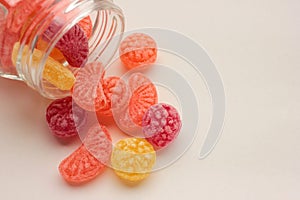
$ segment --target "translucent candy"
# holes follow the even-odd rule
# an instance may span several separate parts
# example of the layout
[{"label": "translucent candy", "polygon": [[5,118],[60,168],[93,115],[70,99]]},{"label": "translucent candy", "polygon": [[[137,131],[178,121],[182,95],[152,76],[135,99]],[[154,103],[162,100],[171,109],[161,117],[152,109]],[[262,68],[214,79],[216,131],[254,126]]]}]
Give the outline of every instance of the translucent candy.
[{"label": "translucent candy", "polygon": [[[50,54],[50,58],[51,57],[56,60],[59,61],[64,60],[65,58],[63,54],[61,53],[59,49],[55,48],[54,48]],[[45,41],[41,39],[40,39],[37,44],[37,49],[42,51],[46,51],[48,47],[49,44]]]},{"label": "translucent candy", "polygon": [[21,29],[25,22],[31,14],[37,10],[38,10],[39,5],[43,3],[45,1],[43,0],[22,0],[15,6],[10,8],[8,14],[7,19],[7,23],[6,25],[8,29],[15,33],[20,33]]},{"label": "translucent candy", "polygon": [[104,94],[106,98],[106,104],[101,108],[97,111],[97,115],[113,116],[112,115],[112,104],[111,100],[114,90],[114,89],[117,85],[120,80],[120,78],[118,77],[108,77],[103,80],[102,86]]},{"label": "translucent candy", "polygon": [[129,105],[129,113],[131,118],[134,123],[140,126],[142,125],[142,121],[143,117],[146,112],[152,105],[156,104],[158,100],[158,96],[155,85],[151,83],[149,83],[141,86],[134,91],[130,100]]},{"label": "translucent candy", "polygon": [[128,82],[130,90],[133,91],[134,91],[140,87],[140,86],[151,83],[151,80],[141,73],[133,73],[129,78]]},{"label": "translucent candy", "polygon": [[112,151],[112,141],[111,136],[108,130],[105,126],[97,124],[95,124],[89,129],[87,134],[85,138],[83,139],[83,143],[88,151],[103,164],[107,165],[110,163],[110,159]]},{"label": "translucent candy", "polygon": [[97,62],[93,63],[88,63],[85,67],[80,69],[76,75],[76,81],[72,91],[72,96],[74,100],[79,106],[88,111],[98,111],[102,108],[106,106],[107,102],[107,100],[102,87],[103,80],[105,73],[104,68],[101,63]]},{"label": "translucent candy", "polygon": [[[70,90],[73,86],[75,82],[75,78],[73,74],[70,70],[65,67],[59,62],[48,56],[43,73],[43,78],[47,81],[55,86],[59,89],[64,90]],[[32,61],[34,66],[38,66],[40,65],[43,54],[40,50],[36,49],[34,49],[32,56]],[[17,58],[20,45],[19,43],[15,43],[13,50],[12,59],[14,65],[16,65]],[[29,53],[29,49],[26,45],[23,50],[23,59]]]},{"label": "translucent candy", "polygon": [[156,43],[153,38],[145,34],[141,33],[135,33],[125,38],[121,43],[119,52],[120,54],[120,58],[123,64],[129,69],[131,69],[142,65],[151,64],[155,62],[157,58],[157,47]]},{"label": "translucent candy", "polygon": [[136,183],[141,181],[148,177],[154,166],[156,161],[156,153],[153,148],[151,144],[148,143],[145,139],[137,138],[128,138],[119,141],[115,146],[112,153],[111,163],[114,170],[117,176],[123,180],[132,183]]}]

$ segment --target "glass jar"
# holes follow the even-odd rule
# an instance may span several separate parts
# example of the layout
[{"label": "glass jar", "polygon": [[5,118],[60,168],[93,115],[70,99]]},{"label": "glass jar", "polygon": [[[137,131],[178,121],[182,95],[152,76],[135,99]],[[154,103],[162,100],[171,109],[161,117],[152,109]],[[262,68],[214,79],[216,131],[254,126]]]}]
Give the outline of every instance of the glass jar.
[{"label": "glass jar", "polygon": [[[56,46],[63,37],[83,19],[89,16],[92,27],[91,34],[87,41],[88,51],[88,56],[85,63],[96,62],[101,62],[104,66],[108,64],[116,52],[118,48],[124,29],[124,17],[121,9],[110,0],[21,0],[17,1],[5,0],[0,0],[0,76],[16,80],[21,80],[44,96],[52,99],[65,97],[70,94],[71,87],[61,87],[51,80],[51,76],[58,76],[53,79],[60,79],[60,84],[64,84],[64,81],[68,81],[66,77],[61,77],[60,70],[66,73],[75,80],[75,74],[80,69],[70,65],[67,59],[62,56],[58,61],[52,56],[57,50]],[[50,27],[55,24],[55,31],[51,32],[51,37],[45,37]],[[53,69],[48,69],[50,64],[52,67],[59,67],[58,72]],[[45,78],[46,72],[50,78]]]}]

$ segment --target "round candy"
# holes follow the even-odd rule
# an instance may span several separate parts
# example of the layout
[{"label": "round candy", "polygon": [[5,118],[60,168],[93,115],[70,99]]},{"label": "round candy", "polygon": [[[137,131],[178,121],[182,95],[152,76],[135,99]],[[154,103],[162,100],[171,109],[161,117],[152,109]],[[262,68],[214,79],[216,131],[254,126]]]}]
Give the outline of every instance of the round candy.
[{"label": "round candy", "polygon": [[65,98],[56,100],[49,105],[46,112],[46,119],[49,127],[52,133],[56,136],[60,138],[67,138],[75,136],[79,135],[78,134],[77,130],[85,124],[86,120],[86,112],[75,104],[73,104],[72,99],[71,97],[67,97]]},{"label": "round candy", "polygon": [[127,181],[131,183],[135,183],[141,181],[149,176],[150,171],[151,172],[156,161],[156,153],[153,148],[151,144],[148,143],[145,139],[137,138],[128,138],[119,141],[114,147],[112,154],[111,161],[112,166],[117,176],[121,178],[122,180]]},{"label": "round candy", "polygon": [[147,141],[153,145],[156,150],[161,149],[165,147],[175,140],[179,133],[181,128],[182,124],[179,113],[173,106],[165,104],[157,104],[150,107],[144,116],[142,124],[143,128],[143,132]]},{"label": "round candy", "polygon": [[[74,26],[65,34],[63,36],[57,43],[55,47],[60,50],[70,65],[77,68],[83,67],[86,63],[88,59],[89,51],[88,39],[85,33],[77,23],[75,26]],[[52,22],[48,28],[44,33],[43,38],[46,41],[51,41],[58,31],[62,25],[61,22],[55,21],[53,22]]]},{"label": "round candy", "polygon": [[73,184],[80,184],[88,182],[94,179],[99,175],[104,172],[106,165],[100,161],[106,161],[111,155],[111,141],[111,137],[109,133],[105,127],[97,124],[89,130],[83,145],[68,157],[61,162],[59,166],[59,171],[62,176],[68,183]]},{"label": "round candy", "polygon": [[63,54],[70,65],[77,68],[82,67],[85,65],[88,59],[89,52],[88,39],[84,32],[80,27],[79,25],[76,25],[70,29],[58,42],[56,46]]},{"label": "round candy", "polygon": [[93,26],[91,18],[88,16],[84,18],[78,22],[78,24],[82,29],[85,33],[88,39],[89,38],[90,38],[92,34]]},{"label": "round candy", "polygon": [[157,47],[156,43],[153,38],[145,34],[141,33],[135,33],[125,38],[121,43],[119,52],[120,54],[120,58],[123,64],[129,69],[131,69],[142,65],[151,64],[155,62],[157,58]]},{"label": "round candy", "polygon": [[93,63],[88,63],[85,67],[80,69],[76,75],[76,81],[73,88],[72,92],[72,96],[74,100],[79,106],[88,111],[98,111],[102,108],[106,107],[107,103],[106,97],[103,90],[102,85],[103,80],[105,73],[104,68],[101,63],[97,62]]}]

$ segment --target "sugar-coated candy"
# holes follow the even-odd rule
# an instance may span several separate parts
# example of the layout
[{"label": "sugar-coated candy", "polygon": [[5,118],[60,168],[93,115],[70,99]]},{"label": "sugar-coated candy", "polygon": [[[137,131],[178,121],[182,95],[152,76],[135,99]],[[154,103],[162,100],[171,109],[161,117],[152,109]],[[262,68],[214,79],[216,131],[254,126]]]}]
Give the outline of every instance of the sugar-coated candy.
[{"label": "sugar-coated candy", "polygon": [[111,99],[115,88],[120,80],[120,78],[118,77],[108,77],[103,80],[102,86],[104,94],[106,98],[106,104],[97,111],[97,115],[113,116],[112,115],[112,103]]},{"label": "sugar-coated candy", "polygon": [[63,54],[70,65],[74,67],[83,67],[86,63],[88,59],[89,51],[88,41],[87,37],[84,32],[80,27],[79,25],[76,25],[70,29],[58,42],[56,46]]},{"label": "sugar-coated candy", "polygon": [[[105,159],[110,157],[111,150],[111,146],[105,144],[111,143],[111,137],[107,129],[103,126],[98,125],[92,127],[88,132],[86,138],[87,138],[81,146],[73,153],[62,161],[59,166],[59,171],[62,176],[68,183],[72,184],[76,184],[76,185],[85,183],[90,181],[94,179],[99,175],[103,173],[106,168],[105,164],[100,162],[100,160],[103,160],[102,155]],[[95,157],[94,155],[99,156]],[[101,156],[101,158],[98,157]]]},{"label": "sugar-coated candy", "polygon": [[[86,63],[88,59],[89,51],[88,39],[86,35],[83,30],[82,30],[78,24],[74,26],[65,34],[63,36],[57,43],[55,47],[60,50],[70,65],[77,68],[83,67]],[[43,35],[43,39],[46,41],[51,41],[55,35],[62,25],[60,21],[53,21]]]},{"label": "sugar-coated candy", "polygon": [[136,183],[141,181],[148,177],[154,166],[156,161],[156,153],[153,148],[151,144],[144,139],[140,138],[128,138],[119,141],[114,147],[111,158],[111,164],[117,176],[123,180],[132,183]]},{"label": "sugar-coated candy", "polygon": [[113,92],[111,96],[111,106],[113,114],[116,115],[127,108],[128,108],[128,101],[130,97],[131,94],[129,89],[127,85],[123,79],[120,79],[113,89],[112,92]]},{"label": "sugar-coated candy", "polygon": [[56,136],[60,138],[67,138],[75,136],[79,135],[77,130],[79,129],[85,124],[86,120],[86,115],[87,117],[86,111],[81,108],[74,103],[73,102],[71,97],[67,97],[62,99],[58,99],[52,102],[48,107],[46,113],[46,119],[49,127],[52,133]]},{"label": "sugar-coated candy", "polygon": [[152,38],[148,35],[141,33],[136,33],[131,35],[130,35],[123,40],[120,46],[119,52],[120,54],[120,58],[123,64],[129,69],[148,64],[151,64],[155,62],[157,58],[157,47],[156,43],[153,38]]},{"label": "sugar-coated candy", "polygon": [[142,121],[143,117],[146,112],[152,105],[156,104],[158,100],[158,96],[156,88],[154,84],[153,83],[150,83],[142,85],[136,89],[133,93],[129,103],[129,113],[131,118],[134,123],[140,126],[142,125]]},{"label": "sugar-coated candy", "polygon": [[[65,67],[59,62],[50,57],[48,57],[44,68],[43,74],[43,78],[47,81],[61,90],[70,90],[73,86],[75,82],[75,78],[73,74],[69,69]],[[32,54],[32,65],[34,65],[30,67],[38,67],[41,62],[42,56],[43,58],[43,54],[40,50],[36,49],[35,48]],[[16,43],[14,46],[12,56],[12,60],[14,65],[16,66],[16,63],[20,46],[20,43]],[[29,53],[29,46],[24,46],[23,51],[22,62],[26,62],[26,60],[25,60]]]},{"label": "sugar-coated candy", "polygon": [[131,91],[134,91],[140,87],[140,86],[145,85],[151,83],[151,82],[152,81],[143,74],[138,72],[136,73],[131,74],[128,81],[129,87]]},{"label": "sugar-coated candy", "polygon": [[99,161],[103,164],[107,165],[110,163],[110,159],[112,151],[112,141],[111,136],[108,130],[104,125],[99,125],[98,123],[90,127],[85,138],[81,138],[83,139],[83,143],[88,151]]},{"label": "sugar-coated candy", "polygon": [[76,75],[76,81],[72,90],[72,96],[74,100],[79,106],[88,111],[98,111],[102,108],[104,108],[107,104],[107,100],[105,95],[103,89],[102,85],[105,73],[104,67],[103,67],[101,63],[97,62],[93,62],[95,63],[90,63],[85,66],[85,67],[80,69]]},{"label": "sugar-coated candy", "polygon": [[144,116],[142,124],[143,130],[145,137],[149,143],[153,145],[156,150],[161,149],[167,146],[176,139],[180,131],[182,124],[179,113],[173,106],[166,104],[161,103],[150,107]]},{"label": "sugar-coated candy", "polygon": [[[150,106],[156,104],[158,100],[158,96],[156,88],[154,84],[146,76],[141,73],[134,73],[129,76],[128,82],[128,86],[124,81],[123,86],[123,96],[126,101],[121,108],[117,110],[113,107],[112,112],[113,110],[113,116],[118,126],[125,132],[129,133],[141,126],[143,116]],[[113,93],[113,100],[115,96]],[[113,103],[114,105],[114,100]]]},{"label": "sugar-coated candy", "polygon": [[88,16],[84,18],[78,22],[78,24],[82,29],[85,33],[88,39],[89,38],[90,38],[92,34],[93,28],[92,20],[91,20],[90,16]]},{"label": "sugar-coated candy", "polygon": [[59,167],[59,171],[61,175],[68,183],[73,184],[82,184],[90,181],[94,179],[99,175],[104,172],[106,166],[100,162],[88,151],[84,145],[81,145],[79,148],[68,157],[60,163]]}]

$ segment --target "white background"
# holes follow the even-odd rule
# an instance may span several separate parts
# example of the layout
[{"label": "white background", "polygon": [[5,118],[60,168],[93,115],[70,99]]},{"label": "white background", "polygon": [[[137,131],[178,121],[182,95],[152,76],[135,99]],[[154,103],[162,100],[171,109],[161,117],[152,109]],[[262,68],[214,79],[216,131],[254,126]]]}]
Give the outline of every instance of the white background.
[{"label": "white background", "polygon": [[300,0],[187,0],[183,1],[165,0],[153,0],[149,1],[133,0],[124,1],[116,0],[117,4],[123,8],[126,16],[127,30],[146,27],[160,27],[176,30],[192,38],[205,48],[221,73],[226,90],[227,100],[227,119],[222,138],[213,153],[205,160],[197,160],[201,142],[197,140],[185,156],[169,168],[155,173],[143,183],[134,187],[129,187],[118,180],[110,169],[95,181],[81,187],[70,187],[59,177],[57,169],[59,162],[79,145],[79,141],[69,144],[61,144],[49,134],[45,121],[44,111],[49,102],[21,83],[0,78],[0,161],[0,199],[71,199],[75,200],[104,199],[170,199],[243,200],[250,199],[263,200],[267,199],[278,200],[286,199],[295,200],[300,199],[300,94],[299,90],[300,82]]}]

